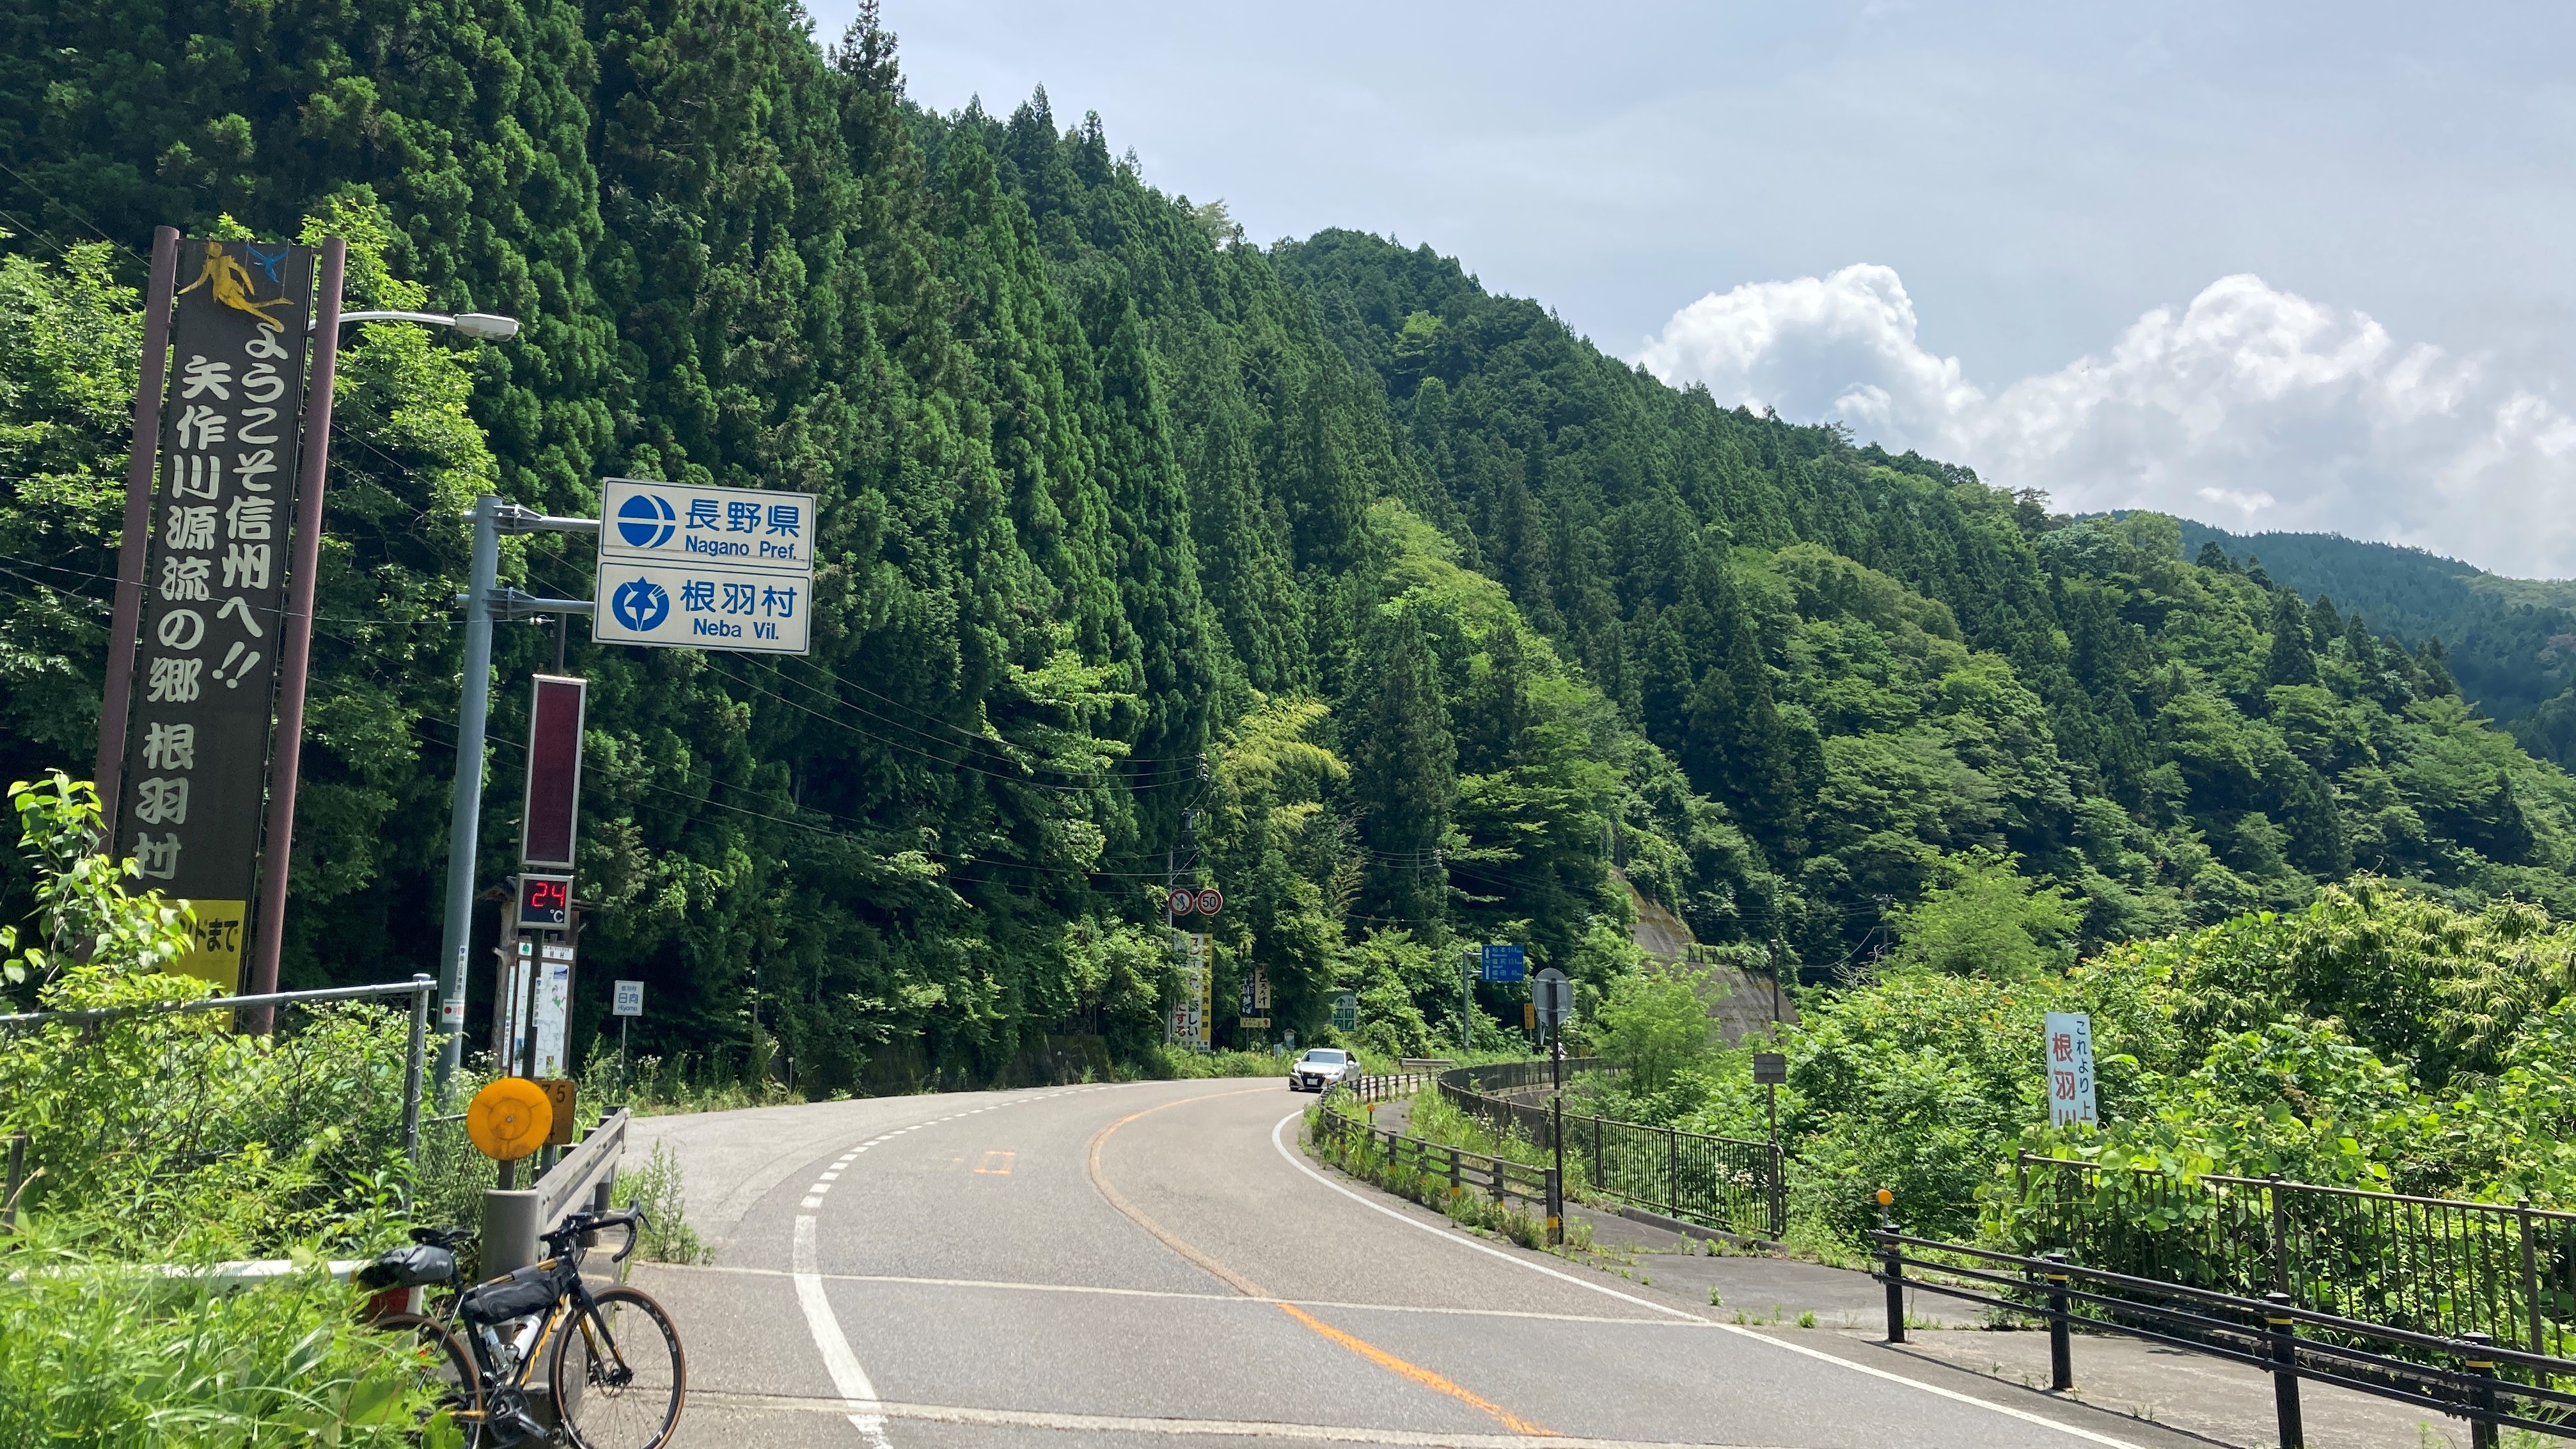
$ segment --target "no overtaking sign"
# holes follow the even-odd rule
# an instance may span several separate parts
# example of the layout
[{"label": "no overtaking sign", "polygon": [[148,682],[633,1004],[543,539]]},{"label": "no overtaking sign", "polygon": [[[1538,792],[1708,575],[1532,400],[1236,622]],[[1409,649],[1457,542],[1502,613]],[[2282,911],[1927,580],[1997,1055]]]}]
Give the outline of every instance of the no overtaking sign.
[{"label": "no overtaking sign", "polygon": [[815,510],[813,496],[764,490],[702,487],[639,480],[603,479],[594,638],[603,642],[798,654],[809,652]]}]

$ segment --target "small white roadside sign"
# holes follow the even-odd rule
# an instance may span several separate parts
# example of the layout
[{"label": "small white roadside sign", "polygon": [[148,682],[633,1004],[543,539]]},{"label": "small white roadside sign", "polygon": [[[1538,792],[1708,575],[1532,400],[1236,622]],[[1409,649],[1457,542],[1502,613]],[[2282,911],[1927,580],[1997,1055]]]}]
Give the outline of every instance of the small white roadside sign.
[{"label": "small white roadside sign", "polygon": [[612,1015],[618,1017],[640,1017],[643,1013],[643,995],[644,983],[637,980],[616,980],[614,984]]},{"label": "small white roadside sign", "polygon": [[2044,1038],[2052,1126],[2064,1127],[2078,1122],[2097,1124],[2093,1050],[2087,1013],[2045,1013]]},{"label": "small white roadside sign", "polygon": [[593,631],[597,641],[655,646],[801,654],[809,652],[815,500],[811,495],[618,479],[603,480]]}]

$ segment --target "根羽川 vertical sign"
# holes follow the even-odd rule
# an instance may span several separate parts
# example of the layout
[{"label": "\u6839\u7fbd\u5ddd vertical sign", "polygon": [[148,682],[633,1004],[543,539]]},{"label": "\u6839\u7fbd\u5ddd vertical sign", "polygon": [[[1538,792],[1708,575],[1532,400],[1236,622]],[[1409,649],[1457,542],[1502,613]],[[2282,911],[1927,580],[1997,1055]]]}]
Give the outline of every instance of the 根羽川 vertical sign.
[{"label": "\u6839\u7fbd\u5ddd vertical sign", "polygon": [[2048,1012],[2044,1016],[2043,1032],[2045,1040],[2052,1126],[2063,1127],[2078,1123],[2097,1124],[2094,1072],[2094,1055],[2088,1014]]},{"label": "\u6839\u7fbd\u5ddd vertical sign", "polygon": [[160,453],[118,824],[117,854],[137,860],[141,887],[194,904],[195,948],[175,968],[234,990],[238,985],[267,802],[274,683],[287,589],[288,537],[298,470],[314,254],[309,248],[191,240],[182,243]]}]

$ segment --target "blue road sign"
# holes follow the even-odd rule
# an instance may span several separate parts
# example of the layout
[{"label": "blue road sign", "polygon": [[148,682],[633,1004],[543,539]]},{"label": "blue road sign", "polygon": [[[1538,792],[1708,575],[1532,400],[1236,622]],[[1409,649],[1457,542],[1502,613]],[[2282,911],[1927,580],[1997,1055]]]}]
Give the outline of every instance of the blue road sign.
[{"label": "blue road sign", "polygon": [[1486,944],[1481,949],[1481,979],[1488,982],[1516,982],[1524,980],[1526,975],[1526,954],[1524,946],[1517,944]]},{"label": "blue road sign", "polygon": [[593,637],[607,643],[803,654],[808,650],[816,511],[813,496],[768,490],[705,487],[643,480],[602,479],[602,518]]}]

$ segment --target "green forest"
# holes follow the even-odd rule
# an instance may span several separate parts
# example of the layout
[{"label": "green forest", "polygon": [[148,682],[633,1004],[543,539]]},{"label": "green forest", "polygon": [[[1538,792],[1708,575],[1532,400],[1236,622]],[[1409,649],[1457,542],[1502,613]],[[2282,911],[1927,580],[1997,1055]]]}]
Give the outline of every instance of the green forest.
[{"label": "green forest", "polygon": [[[432,966],[455,730],[466,507],[485,490],[558,514],[594,511],[604,475],[793,489],[823,500],[810,658],[570,646],[592,687],[580,894],[589,901],[575,1039],[598,1031],[615,977],[648,983],[638,1050],[758,1062],[813,1092],[1004,1079],[1055,1035],[1099,1036],[1124,1064],[1153,1059],[1174,974],[1158,910],[1167,877],[1219,886],[1217,1001],[1259,964],[1280,1026],[1313,1037],[1338,990],[1360,995],[1362,1044],[1412,1053],[1458,1038],[1456,943],[1515,939],[1582,982],[1587,1011],[1635,977],[1629,887],[1679,914],[1702,941],[1827,989],[1908,959],[1976,972],[1995,950],[2042,965],[2309,904],[2348,877],[2471,912],[2505,898],[2576,910],[2576,786],[2472,706],[2440,644],[2352,601],[2296,590],[2157,514],[2076,520],[1965,470],[1668,387],[1431,249],[1352,230],[1256,245],[1217,203],[1159,192],[1096,115],[1058,118],[1042,91],[1004,115],[917,106],[874,10],[826,46],[794,5],[737,0],[441,5],[4,0],[0,28],[0,772],[85,774],[94,745],[149,232],[350,239],[353,305],[484,309],[525,320],[517,341],[471,348],[397,324],[361,327],[342,356],[285,984],[395,979]],[[492,799],[515,800],[527,673],[552,663],[551,631],[517,624],[497,640]],[[544,596],[589,594],[587,544],[509,540],[504,580]],[[496,803],[478,847],[487,883],[511,868],[515,808]],[[1474,1026],[1483,1045],[1517,1042],[1518,1006],[1492,994]],[[2008,930],[1926,903],[1989,902]]]},{"label": "green forest", "polygon": [[2464,698],[2502,724],[2535,755],[2565,766],[2576,760],[2576,616],[2576,582],[2512,579],[2422,550],[2324,534],[2268,533],[2239,535],[2184,520],[2184,544],[2196,556],[2212,546],[2230,562],[2311,598],[2322,592],[2341,607],[2363,609],[2378,626],[2418,645],[2437,641]]}]

